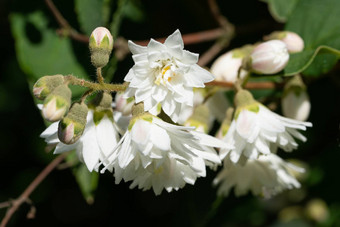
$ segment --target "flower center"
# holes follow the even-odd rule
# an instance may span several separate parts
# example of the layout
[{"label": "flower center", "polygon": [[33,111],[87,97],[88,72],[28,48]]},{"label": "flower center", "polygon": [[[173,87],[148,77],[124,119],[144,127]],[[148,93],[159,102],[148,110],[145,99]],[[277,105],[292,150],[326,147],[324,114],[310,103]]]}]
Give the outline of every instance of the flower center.
[{"label": "flower center", "polygon": [[172,69],[173,65],[172,63],[170,63],[166,64],[161,69],[160,67],[158,72],[157,70],[156,78],[154,82],[155,84],[159,85],[161,84],[165,86],[167,82],[170,82],[175,75],[175,73]]}]

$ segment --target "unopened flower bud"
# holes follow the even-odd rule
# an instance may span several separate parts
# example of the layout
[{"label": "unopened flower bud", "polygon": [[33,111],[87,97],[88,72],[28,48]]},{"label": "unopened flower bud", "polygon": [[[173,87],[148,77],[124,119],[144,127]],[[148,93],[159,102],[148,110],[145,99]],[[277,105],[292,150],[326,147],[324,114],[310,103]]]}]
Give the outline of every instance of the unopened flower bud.
[{"label": "unopened flower bud", "polygon": [[282,111],[284,116],[301,121],[306,121],[309,115],[311,106],[308,94],[306,91],[306,87],[303,82],[300,76],[296,75],[298,76],[293,77],[285,86],[284,91],[282,98]]},{"label": "unopened flower bud", "polygon": [[287,31],[276,31],[265,37],[264,38],[265,40],[269,40],[276,39],[283,41],[286,45],[289,53],[294,53],[301,52],[304,48],[304,42],[302,38],[297,34],[293,32]]},{"label": "unopened flower bud", "polygon": [[184,125],[187,126],[192,126],[196,127],[196,131],[205,132],[203,133],[208,133],[211,125],[210,122],[210,112],[207,106],[202,104],[203,105],[200,105],[195,108],[193,113],[191,117],[186,121]]},{"label": "unopened flower bud", "polygon": [[52,76],[45,76],[41,78],[34,84],[33,89],[33,93],[35,97],[42,100],[46,98],[55,88],[64,83],[64,76],[62,75],[54,75]]},{"label": "unopened flower bud", "polygon": [[258,73],[267,74],[272,74],[280,72],[287,65],[289,58],[289,54],[285,43],[279,40],[271,40],[262,43],[255,48],[251,54],[251,66],[252,70]]},{"label": "unopened flower bud", "polygon": [[128,98],[124,98],[123,95],[125,93],[117,92],[115,97],[116,109],[116,110],[120,112],[125,116],[126,116],[130,115],[132,110],[132,106],[134,105],[134,98],[132,97]]},{"label": "unopened flower bud", "polygon": [[[215,80],[220,81],[224,81],[234,83],[237,79],[240,67],[242,66],[242,62],[244,58],[245,57],[250,54],[252,47],[248,45],[242,48],[232,50],[222,55],[214,61],[214,62],[211,67],[211,73],[215,76]],[[241,69],[240,73],[240,77],[241,79],[245,77],[247,75],[247,71],[243,69]]]},{"label": "unopened flower bud", "polygon": [[59,123],[58,133],[58,137],[60,141],[66,144],[72,144],[76,142],[80,137],[83,133],[86,125],[86,119],[88,111],[88,109],[87,105],[83,103],[79,104],[80,103],[74,103],[67,114]]},{"label": "unopened flower bud", "polygon": [[44,101],[43,107],[42,110],[43,117],[47,120],[53,122],[60,120],[65,114],[69,108],[70,107],[72,91],[67,87],[69,86],[63,84],[55,88],[52,93],[48,95]]},{"label": "unopened flower bud", "polygon": [[89,40],[89,46],[91,54],[91,61],[93,65],[97,68],[101,68],[105,66],[108,62],[109,61],[109,57],[113,48],[113,38],[109,30],[103,27],[97,27],[92,33]]},{"label": "unopened flower bud", "polygon": [[97,95],[94,100],[90,103],[89,107],[93,109],[94,111],[93,119],[95,124],[97,125],[103,118],[106,114],[109,118],[109,119],[113,119],[113,112],[111,104],[112,104],[112,97],[110,93],[102,92]]}]

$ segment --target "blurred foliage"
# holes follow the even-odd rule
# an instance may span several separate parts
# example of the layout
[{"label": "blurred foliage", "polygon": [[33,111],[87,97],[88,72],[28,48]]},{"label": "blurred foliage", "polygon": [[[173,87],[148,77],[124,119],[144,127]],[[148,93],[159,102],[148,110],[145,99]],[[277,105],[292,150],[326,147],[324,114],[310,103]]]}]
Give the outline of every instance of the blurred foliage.
[{"label": "blurred foliage", "polygon": [[[195,186],[188,185],[180,191],[155,197],[151,191],[130,190],[127,183],[115,184],[111,174],[101,175],[99,184],[98,174],[88,172],[84,165],[79,164],[73,152],[67,159],[70,169],[53,172],[31,196],[37,208],[37,214],[35,220],[26,220],[25,215],[29,209],[28,205],[23,206],[10,223],[17,226],[71,226],[116,225],[119,219],[125,221],[127,225],[145,223],[150,225],[177,226],[340,226],[340,202],[337,163],[340,157],[339,148],[340,85],[338,61],[340,45],[340,0],[265,0],[268,4],[252,0],[241,1],[218,1],[221,11],[236,27],[236,36],[228,49],[235,48],[250,42],[255,43],[263,36],[275,30],[286,29],[298,33],[305,41],[305,48],[303,52],[291,55],[291,60],[284,72],[285,75],[292,75],[301,71],[306,78],[312,105],[310,120],[315,126],[305,133],[309,141],[292,154],[279,154],[288,158],[300,158],[308,165],[310,170],[302,183],[302,189],[286,192],[268,200],[248,196],[237,198],[232,195],[224,200],[216,200],[216,190],[210,186],[216,172],[209,171],[207,177],[197,181]],[[53,16],[42,1],[38,1],[8,0],[0,8],[6,16],[0,20],[5,32],[1,39],[0,47],[4,50],[1,63],[0,94],[1,119],[6,119],[2,124],[0,135],[1,141],[0,165],[4,182],[0,186],[0,197],[2,201],[18,196],[39,172],[54,156],[50,153],[43,152],[44,142],[38,138],[45,126],[29,92],[33,84],[40,76],[58,74],[73,74],[78,77],[91,79],[95,70],[90,66],[89,55],[86,44],[80,43],[65,36],[60,36],[56,31],[59,27]],[[64,16],[75,29],[87,35],[97,26],[106,26],[112,31],[115,40],[119,35],[127,39],[142,40],[167,36],[177,28],[181,29],[182,34],[216,28],[217,24],[209,11],[206,0],[166,0],[162,1],[148,0],[71,0],[54,1]],[[122,81],[132,63],[130,57],[119,61],[114,55],[107,69],[109,81]],[[324,202],[328,215],[326,219],[321,221],[306,213],[315,197]],[[202,54],[211,46],[212,42],[186,46],[188,50]],[[253,92],[258,100],[271,95],[275,95],[281,91],[264,90]],[[281,81],[279,76],[270,80]],[[10,29],[7,19],[10,14]],[[269,80],[268,78],[259,78],[256,80]],[[268,6],[274,18],[269,15]],[[287,22],[286,26],[278,22]],[[6,211],[2,209],[0,215]]]}]

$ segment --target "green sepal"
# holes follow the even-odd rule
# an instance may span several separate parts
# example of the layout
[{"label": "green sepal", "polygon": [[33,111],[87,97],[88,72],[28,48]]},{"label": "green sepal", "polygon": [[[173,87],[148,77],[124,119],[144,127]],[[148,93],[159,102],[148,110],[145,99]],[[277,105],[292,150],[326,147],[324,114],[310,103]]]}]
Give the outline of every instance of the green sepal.
[{"label": "green sepal", "polygon": [[100,122],[104,117],[106,115],[110,121],[111,120],[113,123],[113,111],[111,110],[105,110],[99,111],[95,110],[93,114],[93,120],[96,126],[97,125],[100,123]]},{"label": "green sepal", "polygon": [[301,93],[306,91],[307,90],[306,86],[303,81],[300,75],[296,75],[290,79],[285,85],[284,89],[283,96],[284,97],[288,95],[288,93],[293,92],[296,96],[300,96]]},{"label": "green sepal", "polygon": [[34,94],[36,98],[43,100],[44,99],[57,87],[63,84],[64,82],[64,76],[62,75],[54,75],[52,76],[45,76],[41,78],[35,83],[33,87],[33,91],[37,89],[41,89],[41,92],[38,94]]},{"label": "green sepal", "polygon": [[256,102],[253,103],[245,106],[239,107],[237,108],[235,112],[235,119],[236,121],[241,111],[246,110],[256,113],[258,113],[260,109],[260,103]]},{"label": "green sepal", "polygon": [[147,121],[151,123],[153,120],[154,117],[156,117],[150,114],[145,112],[144,114],[140,115],[137,116],[132,118],[129,123],[128,130],[130,131],[137,120],[143,120]]},{"label": "green sepal", "polygon": [[69,109],[69,108],[71,104],[71,99],[72,93],[68,86],[64,84],[63,84],[61,85],[60,85],[53,90],[51,94],[48,95],[44,101],[44,106],[53,99],[56,99],[56,106],[58,109],[63,108]]},{"label": "green sepal", "polygon": [[[86,104],[82,103],[74,103],[65,117],[59,122],[58,134],[59,140],[67,144],[72,144],[76,142],[80,137],[83,134],[87,121],[88,108]],[[73,136],[71,140],[69,141],[65,141],[64,136],[65,131],[69,125],[70,125],[73,124]]]}]

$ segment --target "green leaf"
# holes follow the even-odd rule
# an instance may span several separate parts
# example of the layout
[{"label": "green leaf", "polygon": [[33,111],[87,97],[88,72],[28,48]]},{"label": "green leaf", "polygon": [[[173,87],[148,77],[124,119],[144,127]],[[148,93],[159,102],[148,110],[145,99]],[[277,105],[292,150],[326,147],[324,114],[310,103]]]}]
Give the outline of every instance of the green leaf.
[{"label": "green leaf", "polygon": [[305,42],[305,48],[303,52],[291,55],[291,58],[289,63],[285,70],[285,75],[293,75],[298,72],[303,72],[304,75],[315,76],[328,72],[335,64],[339,58],[340,40],[340,22],[339,18],[340,12],[340,0],[299,0],[286,25],[286,30],[295,32],[301,36]]},{"label": "green leaf", "polygon": [[279,22],[286,22],[289,17],[290,16],[299,0],[263,0],[268,3],[268,7],[270,12],[274,19],[278,21]]},{"label": "green leaf", "polygon": [[143,10],[142,12],[141,4],[139,1],[135,0],[128,0],[126,4],[123,9],[123,13],[125,17],[135,22],[141,22],[145,17]]},{"label": "green leaf", "polygon": [[[47,75],[63,74],[64,75],[73,74],[78,77],[83,78],[88,78],[83,68],[78,62],[72,50],[72,47],[70,39],[65,37],[59,37],[54,29],[48,28],[48,22],[45,16],[39,11],[26,15],[14,13],[10,15],[10,19],[12,32],[15,42],[16,52],[19,64],[21,68],[25,73],[30,83],[33,83],[41,77]],[[29,36],[28,31],[32,31],[36,31],[31,35],[39,37],[36,40],[32,41]],[[79,95],[82,89],[73,89],[74,95]]]},{"label": "green leaf", "polygon": [[94,171],[93,172],[89,172],[89,171],[84,163],[80,163],[80,162],[76,154],[76,152],[72,152],[67,156],[66,160],[69,165],[73,166],[72,171],[75,177],[79,187],[85,200],[86,200],[88,204],[92,204],[94,201],[94,194],[96,189],[97,189],[99,177],[99,173]]},{"label": "green leaf", "polygon": [[336,49],[326,46],[320,46],[314,50],[304,50],[303,52],[291,55],[289,62],[284,71],[285,76],[292,76],[302,72],[306,75],[315,76],[326,73],[333,67],[337,60],[340,56],[340,51]]},{"label": "green leaf", "polygon": [[75,9],[77,13],[80,26],[83,32],[84,32],[89,36],[96,27],[104,26],[105,17],[108,13],[103,13],[107,11],[107,4],[105,4],[104,0],[75,0]]}]

